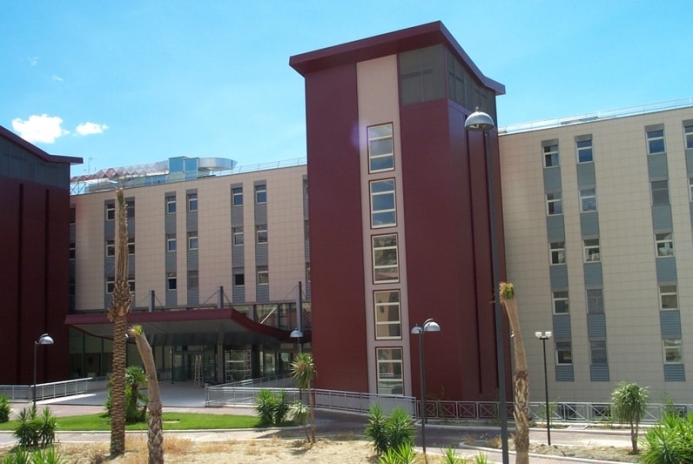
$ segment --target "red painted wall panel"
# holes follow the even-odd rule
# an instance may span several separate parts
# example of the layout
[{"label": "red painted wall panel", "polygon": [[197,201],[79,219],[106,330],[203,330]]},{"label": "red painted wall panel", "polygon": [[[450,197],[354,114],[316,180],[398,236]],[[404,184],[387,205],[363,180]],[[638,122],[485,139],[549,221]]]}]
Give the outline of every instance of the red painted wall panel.
[{"label": "red painted wall panel", "polygon": [[345,65],[306,75],[306,95],[310,239],[312,290],[313,351],[318,374],[316,387],[352,391],[368,391],[368,384],[364,298],[364,283],[358,135],[358,115],[355,65]]},{"label": "red painted wall panel", "polygon": [[21,347],[17,330],[19,322],[18,314],[18,277],[19,249],[18,245],[19,229],[19,192],[18,183],[10,179],[0,177],[0,217],[2,217],[2,224],[0,228],[0,256],[0,297],[0,317],[2,321],[0,328],[0,352],[5,353],[0,359],[0,384],[15,384],[19,375],[19,369],[17,361]]}]

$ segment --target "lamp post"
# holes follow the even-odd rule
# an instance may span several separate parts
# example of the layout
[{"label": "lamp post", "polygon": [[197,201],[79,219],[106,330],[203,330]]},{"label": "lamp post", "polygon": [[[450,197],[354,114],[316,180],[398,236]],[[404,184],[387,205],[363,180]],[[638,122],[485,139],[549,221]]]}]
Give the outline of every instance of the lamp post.
[{"label": "lamp post", "polygon": [[32,394],[33,403],[34,408],[36,404],[36,394],[37,372],[37,349],[38,345],[50,345],[54,344],[54,339],[46,333],[42,334],[36,342],[35,340],[34,351],[34,358],[33,381],[33,396]]},{"label": "lamp post", "polygon": [[296,339],[296,342],[299,346],[299,352],[301,353],[303,352],[302,345],[300,341],[303,336],[303,335],[302,331],[297,328],[295,328],[290,334],[290,338],[292,338]]},{"label": "lamp post", "polygon": [[547,372],[546,349],[546,341],[552,337],[552,332],[550,331],[541,332],[540,330],[535,333],[536,338],[542,341],[543,347],[544,381],[545,379],[545,401],[546,417],[547,435],[548,445],[551,446],[550,424],[550,420],[551,412],[549,408],[548,378]]},{"label": "lamp post", "polygon": [[490,224],[493,287],[497,364],[500,417],[501,429],[502,453],[503,464],[509,464],[506,393],[505,364],[503,342],[502,314],[499,291],[499,279],[497,249],[496,244],[497,240],[495,206],[495,195],[493,177],[493,162],[488,132],[494,128],[495,124],[491,116],[477,109],[465,120],[465,129],[469,131],[483,131],[485,152],[487,164],[487,178]]},{"label": "lamp post", "polygon": [[420,372],[421,395],[422,401],[422,423],[421,427],[422,431],[422,443],[423,453],[426,454],[425,426],[427,418],[426,384],[425,377],[425,362],[424,339],[424,332],[438,332],[441,330],[439,324],[429,317],[422,325],[416,325],[411,329],[411,334],[415,335],[419,335]]}]

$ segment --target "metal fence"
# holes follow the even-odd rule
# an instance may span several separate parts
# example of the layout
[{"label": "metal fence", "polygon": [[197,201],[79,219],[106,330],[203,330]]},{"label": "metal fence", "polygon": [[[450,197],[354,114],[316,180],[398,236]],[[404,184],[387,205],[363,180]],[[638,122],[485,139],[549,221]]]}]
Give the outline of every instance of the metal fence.
[{"label": "metal fence", "polygon": [[[58,382],[45,383],[36,385],[36,400],[43,400],[74,395],[87,393],[90,391],[100,390],[106,388],[106,379],[89,377]],[[7,395],[12,402],[31,401],[33,397],[33,390],[32,385],[0,385],[0,395]]]}]

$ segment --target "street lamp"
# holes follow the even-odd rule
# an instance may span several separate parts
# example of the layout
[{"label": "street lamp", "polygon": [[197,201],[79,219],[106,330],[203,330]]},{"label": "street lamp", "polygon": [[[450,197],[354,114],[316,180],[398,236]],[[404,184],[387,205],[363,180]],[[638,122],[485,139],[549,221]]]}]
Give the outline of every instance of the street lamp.
[{"label": "street lamp", "polygon": [[297,328],[295,328],[290,334],[290,338],[292,338],[296,339],[296,343],[300,346],[299,347],[301,353],[303,352],[303,348],[301,343],[300,342],[300,341],[303,336],[303,335],[302,331]]},{"label": "street lamp", "polygon": [[543,347],[544,376],[545,384],[545,397],[546,419],[547,433],[548,445],[551,446],[550,425],[550,420],[551,412],[549,408],[548,378],[547,373],[546,348],[546,341],[552,337],[552,332],[550,331],[541,332],[540,330],[535,333],[536,338],[542,341]]},{"label": "street lamp", "polygon": [[37,372],[37,349],[38,345],[50,345],[54,344],[54,339],[46,333],[42,334],[36,342],[35,340],[34,353],[34,367],[33,372],[34,376],[33,381],[33,405],[35,408],[36,402],[36,394]]},{"label": "street lamp", "polygon": [[425,379],[425,363],[424,340],[424,332],[438,332],[441,330],[439,324],[429,317],[421,326],[417,324],[411,329],[411,334],[415,335],[419,335],[420,372],[421,393],[422,403],[422,442],[423,452],[425,455],[426,451],[425,426],[427,418],[426,384]]},{"label": "street lamp", "polygon": [[502,452],[503,464],[509,464],[506,394],[505,363],[504,357],[502,315],[499,291],[499,281],[498,262],[496,242],[497,238],[496,227],[495,202],[495,193],[493,185],[493,162],[488,132],[494,128],[495,124],[491,116],[477,109],[465,120],[465,129],[469,131],[482,131],[484,136],[487,167],[487,177],[490,225],[494,306],[498,383],[501,430]]}]

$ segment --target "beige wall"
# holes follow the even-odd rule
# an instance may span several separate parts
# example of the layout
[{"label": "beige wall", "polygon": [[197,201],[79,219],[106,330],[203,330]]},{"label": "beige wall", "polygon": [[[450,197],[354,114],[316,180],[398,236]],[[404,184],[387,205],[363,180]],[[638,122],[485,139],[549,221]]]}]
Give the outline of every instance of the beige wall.
[{"label": "beige wall", "polygon": [[[693,291],[687,283],[693,278],[693,246],[687,172],[683,147],[682,121],[693,118],[693,109],[689,108],[507,135],[500,138],[508,279],[515,284],[529,361],[533,400],[542,400],[543,366],[541,344],[534,336],[535,331],[552,330],[552,314],[541,141],[557,138],[559,143],[573,350],[574,382],[554,382],[553,344],[547,344],[549,371],[549,389],[552,399],[568,401],[606,401],[617,382],[627,380],[651,387],[653,401],[661,402],[665,393],[679,402],[693,402],[692,372],[687,368],[688,382],[664,382],[662,339],[659,320],[659,302],[645,130],[647,125],[664,123],[669,173],[669,190],[672,213],[685,366],[690,366],[693,359],[693,316],[689,310],[693,301]],[[574,136],[592,133],[600,233],[600,244],[610,382],[591,382],[590,368],[575,146]]]}]

